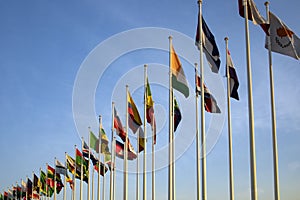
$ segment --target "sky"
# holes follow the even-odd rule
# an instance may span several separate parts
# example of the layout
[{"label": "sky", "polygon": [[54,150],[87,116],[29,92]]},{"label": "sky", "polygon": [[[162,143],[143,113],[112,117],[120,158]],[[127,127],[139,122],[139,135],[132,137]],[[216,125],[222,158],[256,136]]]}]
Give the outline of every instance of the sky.
[{"label": "sky", "polygon": [[[28,176],[32,177],[33,171],[38,174],[40,168],[45,169],[47,164],[54,166],[54,157],[63,162],[65,153],[75,155],[74,145],[81,146],[81,136],[87,138],[89,125],[96,134],[98,115],[102,115],[104,128],[111,139],[111,102],[114,101],[124,126],[125,124],[125,85],[129,84],[129,89],[142,117],[143,113],[143,66],[148,63],[148,74],[154,101],[158,130],[156,150],[156,196],[158,200],[167,198],[168,169],[166,163],[168,159],[167,149],[168,143],[168,35],[172,35],[175,50],[180,56],[190,87],[190,95],[188,99],[175,90],[183,118],[176,135],[176,199],[196,199],[196,172],[195,127],[194,73],[193,64],[199,61],[198,51],[194,45],[198,8],[196,1],[139,1],[135,0],[106,2],[93,0],[85,1],[32,1],[1,0],[0,5],[0,86],[0,146],[2,152],[0,170],[0,193]],[[234,178],[235,193],[236,199],[250,200],[250,187],[248,101],[244,19],[238,15],[237,1],[226,2],[220,1],[203,1],[203,16],[215,37],[221,56],[221,66],[219,74],[213,74],[204,59],[206,83],[215,96],[222,111],[221,116],[205,113],[207,135],[212,137],[212,142],[207,155],[207,197],[212,200],[229,199],[228,188],[228,143],[225,92],[225,36],[229,37],[229,48],[240,82],[239,93],[241,101],[231,100]],[[299,200],[300,172],[300,126],[300,109],[297,105],[300,94],[298,73],[300,74],[299,61],[283,55],[272,53],[276,111],[280,192],[282,199]],[[253,99],[255,131],[258,199],[273,199],[273,189],[272,140],[268,53],[264,46],[265,36],[261,29],[249,22],[253,87]],[[270,1],[270,10],[282,20],[295,33],[299,36],[299,2],[295,0],[288,0],[283,3],[279,1]],[[128,179],[129,199],[135,199],[135,161],[129,161],[130,174]],[[116,199],[122,199],[123,177],[121,172],[123,165],[121,160],[117,159],[117,168]],[[151,197],[151,174],[147,173],[147,198]],[[255,2],[262,15],[265,16],[264,1],[256,0]],[[129,132],[131,142],[136,148],[136,136]],[[151,170],[150,156],[147,158],[147,171]],[[152,138],[150,137],[146,148],[150,151]],[[106,176],[107,198],[109,172]],[[150,134],[150,126],[147,124],[147,133]]]}]

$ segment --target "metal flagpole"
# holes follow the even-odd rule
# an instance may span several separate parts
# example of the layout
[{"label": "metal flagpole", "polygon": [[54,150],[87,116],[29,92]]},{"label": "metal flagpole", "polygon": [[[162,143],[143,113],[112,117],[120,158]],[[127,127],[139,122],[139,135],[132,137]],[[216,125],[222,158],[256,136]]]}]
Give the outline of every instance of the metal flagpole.
[{"label": "metal flagpole", "polygon": [[[279,183],[278,164],[278,158],[277,141],[276,122],[276,116],[274,92],[274,81],[273,77],[272,60],[271,43],[270,36],[267,35],[267,39],[269,63],[269,67],[270,85],[271,107],[272,121],[272,136],[273,150],[273,154],[274,180],[274,192],[275,200],[280,200],[280,192]],[[267,20],[270,25],[269,8],[269,1],[265,2],[267,16]]]},{"label": "metal flagpole", "polygon": [[65,170],[66,173],[64,175],[64,188],[63,195],[63,199],[66,200],[66,195],[67,197],[66,190],[66,186],[67,188],[66,183],[67,169],[67,165],[66,154],[67,154],[65,151],[65,162],[66,172]]},{"label": "metal flagpole", "polygon": [[146,95],[147,89],[146,91],[147,81],[147,64],[145,64],[144,67],[144,139],[143,137],[144,142],[144,146],[143,169],[143,200],[147,200],[147,174],[146,169],[147,171],[146,160],[147,159],[146,157],[147,139],[146,141],[147,136],[147,132],[146,125],[147,121],[146,116],[146,101],[147,103]]},{"label": "metal flagpole", "polygon": [[[99,119],[100,125],[99,140],[100,141],[99,144],[100,142],[99,147],[99,170],[101,170],[100,163],[100,154],[102,150],[102,127],[103,129],[102,122],[102,117],[100,114]],[[102,193],[102,199],[105,200],[105,166],[104,164],[103,171],[102,170],[103,174],[103,178]],[[103,163],[105,164],[105,159],[104,152],[102,154],[104,155],[102,155],[103,157]],[[100,179],[100,176],[99,177]]]},{"label": "metal flagpole", "polygon": [[88,186],[88,189],[87,194],[88,192],[87,196],[88,200],[90,200],[90,159],[91,155],[90,144],[90,134],[88,134],[88,145],[89,143],[88,148],[88,184],[87,182]]},{"label": "metal flagpole", "polygon": [[113,200],[115,200],[116,184],[116,137],[113,137],[113,172],[114,170],[113,177]]},{"label": "metal flagpole", "polygon": [[[32,179],[33,183],[32,181],[31,193],[31,197],[33,200],[33,192],[34,178],[34,170],[32,173]],[[57,200],[55,198],[54,196],[54,200]]]},{"label": "metal flagpole", "polygon": [[196,62],[195,65],[195,89],[196,87],[195,101],[196,119],[196,153],[196,157],[197,177],[197,191],[196,189],[197,196],[197,200],[200,200],[201,196],[201,190],[200,179],[201,181],[200,172],[200,162],[201,158],[200,151],[200,140],[199,127],[198,110],[198,93],[197,88],[198,80],[197,82],[198,76],[198,67]]},{"label": "metal flagpole", "polygon": [[139,131],[138,129],[137,138],[137,152],[138,152],[136,160],[136,200],[139,200],[139,140],[140,138]]},{"label": "metal flagpole", "polygon": [[233,167],[232,148],[232,137],[231,118],[231,107],[230,98],[231,92],[229,67],[227,64],[228,62],[227,58],[228,52],[228,37],[225,37],[224,40],[225,40],[226,50],[226,65],[227,83],[227,101],[228,109],[227,107],[228,115],[228,134],[229,158],[229,184],[230,200],[234,200],[234,186]]},{"label": "metal flagpole", "polygon": [[126,131],[124,152],[124,180],[123,191],[124,189],[123,199],[126,200],[128,199],[128,195],[127,192],[128,188],[127,167],[128,149],[128,93],[129,93],[128,89],[128,85],[126,85],[126,116]]},{"label": "metal flagpole", "polygon": [[255,143],[254,122],[254,112],[253,108],[252,89],[252,74],[251,70],[250,49],[250,40],[249,36],[248,17],[248,11],[247,0],[243,0],[244,11],[245,23],[245,29],[246,45],[246,49],[247,69],[247,75],[248,91],[249,121],[249,126],[250,146],[250,163],[251,183],[251,200],[256,200],[257,198],[257,193],[256,174],[256,162],[255,147]]},{"label": "metal flagpole", "polygon": [[[27,181],[26,184],[26,193],[25,194],[26,200],[28,199],[28,195],[27,188],[28,180],[28,176],[26,176]],[[47,164],[46,163],[46,165],[47,165]],[[47,180],[47,179],[46,178],[46,180]],[[46,185],[47,187],[47,184]]]},{"label": "metal flagpole", "polygon": [[74,183],[73,190],[73,200],[76,200],[76,172],[77,174],[76,170],[77,172],[76,156],[76,151],[77,145],[74,145],[75,149],[75,161],[74,166],[75,164],[74,171],[75,169],[73,176]]},{"label": "metal flagpole", "polygon": [[[48,163],[46,163],[46,199],[50,198],[49,197],[48,192],[48,183],[47,185],[48,179]],[[28,196],[27,192],[27,188],[26,190],[26,200],[27,200]],[[27,178],[27,183],[28,181],[28,176]]]},{"label": "metal flagpole", "polygon": [[[80,200],[83,200],[83,157],[81,157],[81,166],[80,164],[81,170],[80,185]],[[82,136],[81,139],[81,144],[82,142],[81,147],[81,151],[83,148],[83,142],[84,140]]]},{"label": "metal flagpole", "polygon": [[91,199],[94,200],[94,171],[95,171],[93,168],[92,173],[92,194]]},{"label": "metal flagpole", "polygon": [[[56,183],[56,168],[54,168],[54,200],[56,200],[57,184]],[[54,162],[55,160],[54,165],[56,162],[56,156],[54,159]]]},{"label": "metal flagpole", "polygon": [[[154,141],[155,143],[154,138],[154,129],[152,128],[154,124],[153,123],[154,121],[153,120],[151,121],[152,125],[151,123],[152,137],[152,200],[155,200],[155,146]],[[153,108],[154,106],[154,101],[153,103]]]},{"label": "metal flagpole", "polygon": [[100,200],[101,196],[100,192],[101,194],[100,178],[101,178],[100,175],[100,162],[101,146],[101,134],[102,122],[102,118],[100,114],[98,118],[99,122],[99,126],[98,139],[99,143],[98,148],[98,163],[99,161],[98,166],[98,190],[97,194],[98,200]]},{"label": "metal flagpole", "polygon": [[[92,200],[94,200],[94,168],[92,171],[92,197],[91,195]],[[88,142],[89,143],[88,147],[89,145],[89,161],[90,163],[90,150],[91,152],[90,144],[91,146],[90,141],[90,133],[91,131],[89,126]],[[90,188],[88,188],[88,193],[90,196]],[[88,168],[90,172],[90,164],[89,162],[88,165],[89,167]],[[90,176],[89,174],[89,178],[88,185],[90,182]]]},{"label": "metal flagpole", "polygon": [[113,145],[114,129],[114,102],[112,102],[112,117],[111,134],[111,163],[110,180],[110,200],[113,200],[113,181],[114,167],[115,163],[113,161],[113,157],[114,153],[113,151],[114,147]]},{"label": "metal flagpole", "polygon": [[174,182],[173,175],[174,175],[173,172],[173,98],[172,79],[172,68],[171,70],[172,64],[172,58],[171,60],[172,54],[171,56],[172,48],[172,36],[169,36],[169,80],[169,160],[168,183],[168,198],[169,200],[173,200],[174,198],[174,187],[173,180]]},{"label": "metal flagpole", "polygon": [[103,178],[102,193],[102,199],[105,200],[105,189],[106,191],[105,186],[106,182],[105,179],[106,181],[105,177],[105,173],[106,175],[105,170],[105,157],[103,152],[102,158],[103,156],[103,161],[104,165],[103,170]]},{"label": "metal flagpole", "polygon": [[204,75],[203,56],[203,46],[202,27],[202,0],[198,0],[199,12],[199,37],[200,57],[200,73],[201,78],[200,82],[201,94],[201,133],[202,153],[202,161],[201,166],[202,166],[201,170],[202,178],[202,200],[206,200],[207,199],[207,195],[206,190],[207,192],[206,185],[206,142],[205,125],[204,96]]}]

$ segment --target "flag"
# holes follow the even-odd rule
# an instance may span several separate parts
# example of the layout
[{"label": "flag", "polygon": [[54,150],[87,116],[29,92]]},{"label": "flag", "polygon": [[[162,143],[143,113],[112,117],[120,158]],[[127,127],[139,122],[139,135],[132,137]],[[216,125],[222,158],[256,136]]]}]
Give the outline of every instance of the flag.
[{"label": "flag", "polygon": [[[268,34],[269,25],[262,15],[259,12],[253,0],[247,0],[247,4],[248,8],[247,10],[248,14],[248,20],[252,21],[254,25],[260,25],[264,32],[268,35],[269,33]],[[238,0],[239,14],[240,16],[244,18],[244,11],[243,0]]]},{"label": "flag", "polygon": [[27,186],[26,184],[27,194],[28,198],[32,198],[32,182],[28,177],[27,179]]},{"label": "flag", "polygon": [[77,172],[77,168],[79,168],[79,172],[81,169],[81,165],[83,165],[83,170],[82,175],[83,173],[83,179],[87,184],[88,182],[88,178],[89,174],[88,169],[88,163],[89,161],[84,158],[83,157],[82,153],[76,148],[76,163],[78,166],[78,167],[76,166],[76,178],[78,178],[80,179],[81,175],[81,173],[79,174],[79,178]]},{"label": "flag", "polygon": [[[94,168],[99,174],[100,172],[100,175],[104,176],[104,175],[108,170],[108,169],[105,165],[104,163],[98,161],[100,160],[97,159],[96,163],[92,163],[94,164]],[[99,167],[100,164],[100,169]]]},{"label": "flag", "polygon": [[55,177],[56,183],[56,193],[59,194],[62,188],[63,186],[64,188],[63,182],[62,182],[60,174],[56,173],[56,179]]},{"label": "flag", "polygon": [[132,130],[135,134],[137,130],[142,124],[142,122],[139,113],[135,104],[129,92],[127,93],[128,97],[128,115],[129,113],[128,120],[129,126],[131,130]]},{"label": "flag", "polygon": [[153,136],[154,144],[156,144],[156,123],[154,113],[154,103],[152,97],[151,91],[150,89],[150,85],[147,77],[146,94],[146,114],[147,122],[151,125],[153,132]]},{"label": "flag", "polygon": [[90,147],[96,151],[98,154],[99,152],[99,141],[97,137],[96,137],[92,131],[90,131]]},{"label": "flag", "polygon": [[41,171],[40,174],[40,180],[39,180],[41,184],[40,189],[40,191],[42,195],[46,195],[47,194],[46,189],[47,191],[46,180],[46,176],[45,172]]},{"label": "flag", "polygon": [[71,189],[73,190],[74,186],[74,184],[73,180],[69,177],[68,172],[65,177],[66,178],[66,182],[68,182]]},{"label": "flag", "polygon": [[35,173],[33,176],[33,191],[32,198],[35,199],[39,199],[40,197],[39,192],[40,194],[40,188],[41,182],[40,184],[39,179],[36,175]]},{"label": "flag", "polygon": [[65,175],[67,173],[67,169],[64,165],[64,163],[63,165],[60,161],[56,160],[55,161],[55,171],[56,173]]},{"label": "flag", "polygon": [[[122,159],[124,159],[124,144],[120,142],[117,140],[116,139],[116,143],[115,150],[116,156]],[[128,160],[132,160],[136,159],[137,156],[131,144],[130,143],[128,139]]]},{"label": "flag", "polygon": [[[208,63],[210,66],[212,72],[217,73],[218,73],[220,66],[221,61],[220,60],[220,56],[219,52],[215,39],[214,35],[212,34],[203,17],[202,15],[202,37],[203,47],[203,51],[207,59]],[[199,27],[199,21],[198,21],[196,37],[195,45],[197,46],[200,51],[200,46]],[[199,20],[199,18],[198,16],[198,20]]]},{"label": "flag", "polygon": [[[210,92],[204,83],[204,106],[206,111],[212,113],[221,113],[221,111],[217,104],[217,103],[214,97]],[[201,80],[199,76],[197,76],[196,79],[197,82],[196,91],[197,94],[201,95],[201,90],[200,83],[201,85]]]},{"label": "flag", "polygon": [[67,166],[68,170],[73,174],[75,174],[75,168],[76,166],[75,161],[71,156],[67,155],[66,154]]},{"label": "flag", "polygon": [[171,45],[170,60],[170,64],[172,75],[172,87],[183,94],[186,98],[189,96],[189,90],[187,82],[186,77],[183,70],[182,65],[178,56],[175,51],[174,47],[172,46]]},{"label": "flag", "polygon": [[22,198],[26,196],[26,192],[27,186],[26,181],[25,183],[22,179],[21,184],[21,196]]},{"label": "flag", "polygon": [[4,200],[4,197],[2,193],[0,193],[0,200]]},{"label": "flag", "polygon": [[126,136],[126,132],[125,132],[122,124],[117,112],[115,108],[114,109],[114,127],[116,130],[117,134],[122,140],[124,143]]},{"label": "flag", "polygon": [[[275,52],[292,57],[298,60],[300,59],[300,40],[296,34],[290,29],[274,14],[270,12],[269,11],[270,19],[270,28],[269,30],[270,34],[271,46],[271,51]],[[268,48],[267,41],[267,37],[265,47]]]},{"label": "flag", "polygon": [[239,83],[235,68],[233,63],[231,57],[229,50],[227,50],[227,54],[226,72],[226,77],[227,75],[227,71],[229,68],[229,73],[230,81],[229,79],[230,85],[230,97],[235,98],[233,99],[239,100],[239,96],[238,91]]},{"label": "flag", "polygon": [[48,188],[48,192],[47,196],[51,197],[53,195],[54,191],[54,179],[55,169],[48,165],[47,168],[47,181],[46,179],[47,183],[46,181],[48,187],[46,188]]},{"label": "flag", "polygon": [[175,132],[182,118],[180,110],[177,102],[175,96],[174,97],[174,132]]}]

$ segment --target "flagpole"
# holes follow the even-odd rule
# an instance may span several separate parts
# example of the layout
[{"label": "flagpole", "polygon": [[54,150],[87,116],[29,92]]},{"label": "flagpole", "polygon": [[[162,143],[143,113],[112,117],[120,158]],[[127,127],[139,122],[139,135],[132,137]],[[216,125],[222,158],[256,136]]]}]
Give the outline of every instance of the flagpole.
[{"label": "flagpole", "polygon": [[94,171],[95,171],[93,168],[92,173],[92,194],[91,199],[94,200]]},{"label": "flagpole", "polygon": [[173,108],[173,97],[172,78],[172,72],[171,68],[172,64],[171,62],[172,42],[172,36],[169,36],[169,79],[169,159],[168,178],[168,198],[169,200],[173,200],[174,199],[173,176],[173,112],[172,114]]},{"label": "flagpole", "polygon": [[[32,171],[32,182],[31,193],[31,197],[33,200],[33,193],[34,179],[34,171]],[[56,200],[55,198],[54,200]]]},{"label": "flagpole", "polygon": [[233,168],[232,147],[232,137],[231,118],[231,108],[230,97],[231,93],[230,84],[230,79],[229,66],[227,65],[228,61],[227,62],[228,48],[228,37],[225,37],[224,40],[225,40],[226,50],[226,65],[227,83],[227,101],[228,109],[227,107],[228,115],[228,134],[229,158],[229,184],[230,200],[234,200],[234,185]]},{"label": "flagpole", "polygon": [[[90,144],[90,130],[89,132],[88,137],[88,141],[89,145],[88,146],[88,184],[87,182],[88,186],[88,192],[87,196],[88,200],[90,200],[90,159],[91,155]],[[88,128],[90,129],[90,127]]]},{"label": "flagpole", "polygon": [[204,75],[203,56],[203,47],[202,28],[202,0],[198,0],[199,12],[199,38],[200,58],[200,73],[201,78],[200,82],[201,94],[201,133],[202,153],[202,161],[201,166],[202,166],[201,170],[202,178],[202,200],[206,200],[207,199],[206,178],[206,141],[205,126],[205,122],[204,103]]},{"label": "flagpole", "polygon": [[[138,154],[137,153],[136,164],[136,200],[139,200],[139,154]],[[139,132],[138,130],[137,137],[137,152],[139,153],[139,138],[140,138]]]},{"label": "flagpole", "polygon": [[127,182],[127,166],[128,150],[128,99],[129,101],[128,96],[129,91],[128,89],[128,85],[126,85],[126,116],[126,134],[125,138],[124,157],[124,185],[123,191],[124,189],[123,199],[126,200],[128,199],[128,195],[127,193],[128,187]]},{"label": "flagpole", "polygon": [[[154,133],[153,124],[154,126],[153,122],[154,122],[152,119],[151,123],[152,123],[151,125],[152,137],[153,135],[152,140],[152,200],[155,200],[155,146]],[[153,108],[154,106],[154,101],[153,103]]]},{"label": "flagpole", "polygon": [[73,177],[74,182],[73,191],[72,190],[73,194],[73,200],[76,200],[76,175],[77,171],[76,156],[76,151],[77,145],[74,145],[75,149],[75,160],[74,165],[75,165],[74,169],[75,167]]},{"label": "flagpole", "polygon": [[[99,179],[100,180],[100,169],[101,171],[100,163],[100,157],[102,149],[102,127],[103,129],[102,124],[102,117],[103,116],[99,115],[99,122],[100,126],[99,137],[99,155],[98,153],[99,159],[98,157],[99,163],[99,170],[98,177]],[[103,178],[102,199],[104,200],[105,198],[105,168],[105,166],[103,170],[104,170],[103,172],[102,170],[103,174]],[[100,190],[100,186],[98,186],[99,188]],[[100,181],[99,180],[99,182],[100,185]],[[104,151],[103,154],[104,156]],[[104,161],[103,163],[105,163]],[[100,200],[100,196],[99,199]]]},{"label": "flagpole", "polygon": [[200,182],[201,178],[200,173],[200,162],[201,158],[200,149],[200,140],[199,127],[198,110],[198,100],[199,98],[197,88],[198,80],[197,82],[198,76],[198,67],[196,62],[195,65],[195,84],[196,90],[195,101],[196,119],[196,154],[197,158],[196,162],[197,172],[197,192],[196,190],[197,196],[197,200],[200,200],[201,196],[201,187]]},{"label": "flagpole", "polygon": [[[267,35],[268,52],[269,64],[270,87],[271,104],[272,122],[272,133],[273,153],[273,157],[274,177],[274,194],[275,200],[280,200],[280,193],[279,182],[278,163],[278,159],[277,140],[276,121],[275,99],[274,96],[275,96],[274,91],[274,82],[273,75],[272,58],[271,45],[270,34],[269,36]],[[267,0],[265,3],[267,16],[267,20],[268,24],[270,24],[269,7],[269,3]]]},{"label": "flagpole", "polygon": [[256,173],[256,164],[255,143],[254,122],[253,97],[252,96],[252,79],[250,49],[250,39],[249,35],[248,18],[248,11],[247,0],[243,0],[244,11],[245,21],[245,27],[246,47],[247,68],[247,73],[248,93],[248,103],[249,109],[248,107],[249,113],[249,126],[250,146],[250,163],[251,183],[251,200],[257,200],[257,194]]},{"label": "flagpole", "polygon": [[66,173],[64,175],[64,188],[63,195],[63,199],[66,200],[66,187],[67,181],[66,183],[67,169],[67,163],[66,156],[67,152],[65,152],[65,161]]},{"label": "flagpole", "polygon": [[[56,190],[57,192],[56,183],[56,168],[54,168],[54,200],[56,200]],[[56,162],[56,156],[54,159],[54,162],[55,160],[54,165]]]},{"label": "flagpole", "polygon": [[115,163],[113,162],[112,161],[113,161],[113,157],[114,153],[113,150],[114,146],[113,145],[114,129],[114,102],[112,102],[112,118],[111,137],[111,163],[110,180],[110,200],[113,200],[113,181],[114,167]]},{"label": "flagpole", "polygon": [[146,156],[147,140],[146,141],[147,136],[147,132],[146,125],[147,121],[146,116],[146,104],[147,100],[146,97],[147,75],[147,64],[145,64],[144,67],[144,139],[143,137],[144,143],[144,149],[143,168],[144,166],[143,173],[143,200],[147,200],[147,174],[146,169],[147,171],[146,160]]},{"label": "flagpole", "polygon": [[116,137],[113,137],[113,153],[114,151],[113,156],[113,172],[114,170],[113,177],[113,200],[115,200],[116,184],[116,170],[115,172],[116,166]]},{"label": "flagpole", "polygon": [[[80,174],[81,172],[80,183],[80,200],[83,200],[83,159],[84,159],[82,155],[81,160],[81,162],[80,167],[81,171]],[[83,148],[83,143],[84,139],[85,138],[81,137],[81,152]]]},{"label": "flagpole", "polygon": [[[48,199],[48,183],[47,185],[48,179],[48,163],[46,163],[46,199]],[[27,200],[28,196],[27,192],[27,188],[26,190],[26,200]],[[28,181],[28,176],[27,178],[27,183]]]}]

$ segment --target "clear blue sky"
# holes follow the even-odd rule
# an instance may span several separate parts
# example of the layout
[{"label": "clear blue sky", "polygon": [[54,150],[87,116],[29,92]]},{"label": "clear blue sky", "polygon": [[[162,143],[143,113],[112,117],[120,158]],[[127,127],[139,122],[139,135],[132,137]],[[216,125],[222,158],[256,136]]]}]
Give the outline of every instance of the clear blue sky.
[{"label": "clear blue sky", "polygon": [[[0,111],[0,147],[2,152],[0,171],[0,191],[2,192],[13,184],[38,171],[41,166],[44,170],[46,162],[53,165],[55,156],[63,162],[65,151],[74,154],[74,144],[80,145],[80,138],[73,119],[72,98],[76,76],[84,60],[95,47],[113,35],[135,28],[156,27],[171,29],[180,32],[193,39],[195,35],[198,9],[196,1],[126,1],[105,2],[92,0],[88,1],[20,1],[0,1]],[[224,36],[229,36],[229,47],[240,81],[240,101],[232,100],[233,157],[235,182],[235,194],[237,199],[250,199],[249,142],[244,21],[238,14],[237,1],[226,2],[220,1],[203,1],[203,15],[208,25],[215,36],[221,56],[220,78],[224,76],[225,54]],[[273,59],[277,122],[280,185],[282,199],[299,200],[300,170],[300,126],[300,110],[298,103],[300,98],[299,79],[300,70],[298,61],[289,57],[273,53]],[[269,84],[267,51],[264,47],[264,34],[259,27],[249,23],[250,31],[252,69],[253,75],[253,96],[255,120],[258,195],[259,199],[273,199],[273,180]],[[111,100],[115,100],[124,125],[125,90],[121,96],[115,93],[111,96],[111,91],[120,81],[119,87],[124,87],[126,80],[126,72],[141,66],[145,63],[159,63],[149,67],[149,78],[155,79],[159,68],[168,65],[168,53],[161,51],[144,50],[128,53],[113,62],[95,91],[95,115],[91,117],[95,120],[98,114],[103,115],[104,128],[110,133],[111,112],[110,107]],[[225,122],[219,139],[207,158],[207,180],[208,198],[212,200],[228,199],[228,155],[227,120]],[[195,143],[192,143],[176,163],[176,199],[195,199],[196,192]],[[193,97],[194,68],[187,62],[182,60],[190,85],[191,97],[186,101],[181,94],[176,93],[183,113],[183,121],[177,134],[194,134],[194,122]],[[299,21],[299,2],[295,0],[281,1],[270,1],[270,10],[280,18],[299,36],[300,32]],[[157,148],[163,147],[167,141],[167,125],[163,123],[167,116],[167,94],[165,88],[154,84],[152,88],[153,99],[157,102],[161,128],[157,140]],[[167,199],[167,167],[157,171],[157,199]],[[142,115],[142,89],[138,88],[132,95]],[[130,200],[134,198],[135,176],[129,175]],[[117,199],[121,199],[123,176],[118,172]],[[261,13],[265,15],[264,1],[256,0],[256,4]],[[168,160],[166,156],[157,157],[159,163]],[[149,173],[148,178],[148,196],[150,199],[150,177]],[[181,43],[174,38],[175,50],[181,51],[176,45]],[[211,115],[206,114],[208,126]],[[222,99],[217,99],[219,103],[225,105]],[[208,87],[215,87],[211,81]],[[96,133],[97,127],[91,126]],[[138,77],[142,80],[142,71]]]}]

